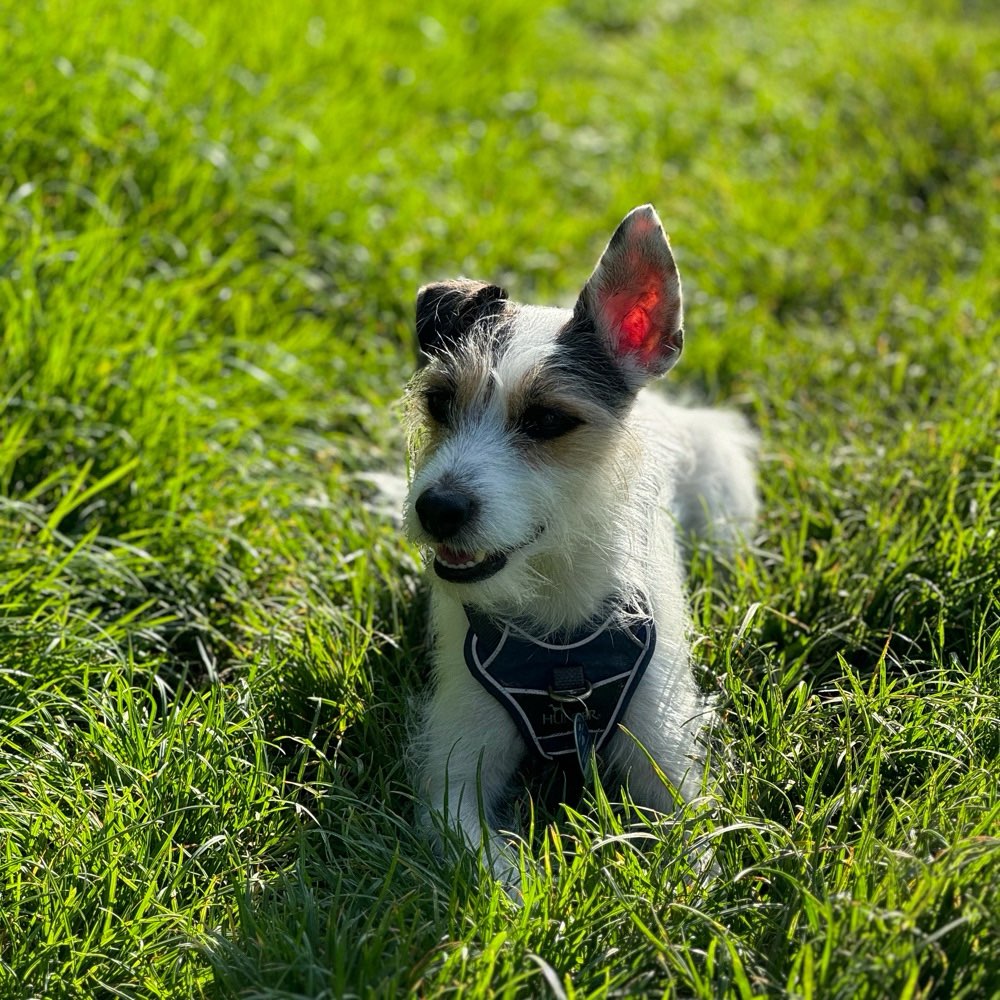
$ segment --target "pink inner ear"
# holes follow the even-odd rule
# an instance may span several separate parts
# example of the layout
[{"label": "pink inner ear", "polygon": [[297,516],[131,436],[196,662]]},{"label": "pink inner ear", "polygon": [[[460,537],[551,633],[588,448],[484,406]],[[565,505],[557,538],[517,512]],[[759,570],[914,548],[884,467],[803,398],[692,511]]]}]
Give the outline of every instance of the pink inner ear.
[{"label": "pink inner ear", "polygon": [[653,325],[653,314],[662,297],[655,288],[651,288],[637,297],[630,295],[620,295],[612,297],[607,304],[612,329],[619,333],[619,348],[622,352],[639,354],[643,361],[647,361],[655,354],[658,347],[659,337]]},{"label": "pink inner ear", "polygon": [[641,306],[637,305],[626,314],[621,324],[622,338],[626,347],[630,350],[635,351],[640,349],[647,339],[651,324],[650,317]]}]

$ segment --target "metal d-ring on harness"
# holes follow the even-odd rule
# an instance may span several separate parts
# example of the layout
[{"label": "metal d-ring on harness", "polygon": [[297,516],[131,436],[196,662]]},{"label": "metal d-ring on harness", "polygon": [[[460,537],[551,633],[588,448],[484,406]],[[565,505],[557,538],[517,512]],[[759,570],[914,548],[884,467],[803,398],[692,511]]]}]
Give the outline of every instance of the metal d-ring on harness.
[{"label": "metal d-ring on harness", "polygon": [[466,665],[474,677],[506,708],[534,755],[546,760],[567,760],[575,757],[581,772],[588,777],[592,760],[614,732],[655,649],[656,632],[647,600],[640,594],[627,603],[620,595],[609,599],[601,616],[574,630],[537,637],[521,629],[517,623],[488,616],[471,607],[464,608],[469,622],[464,649]]},{"label": "metal d-ring on harness", "polygon": [[585,781],[589,784],[593,778],[594,742],[587,723],[588,717],[587,701],[592,693],[594,687],[586,677],[583,668],[577,665],[572,665],[565,667],[554,667],[553,672],[553,683],[549,688],[549,697],[560,706],[565,716],[572,724],[577,761]]}]

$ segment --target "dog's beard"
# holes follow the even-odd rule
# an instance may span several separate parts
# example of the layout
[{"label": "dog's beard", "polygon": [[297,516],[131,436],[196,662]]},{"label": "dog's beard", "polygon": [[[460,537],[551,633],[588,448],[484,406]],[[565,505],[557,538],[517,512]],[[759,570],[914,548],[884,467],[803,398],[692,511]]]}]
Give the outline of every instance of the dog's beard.
[{"label": "dog's beard", "polygon": [[[528,621],[542,629],[551,630],[573,626],[593,616],[610,593],[642,585],[649,551],[645,541],[651,505],[656,502],[648,481],[631,462],[628,450],[606,469],[604,476],[561,475],[554,486],[551,478],[545,502],[550,512],[544,519],[539,516],[532,543],[510,553],[503,567],[483,581],[458,582],[444,578],[432,568],[430,582],[456,599],[491,614]],[[525,516],[525,524],[534,524],[530,513]]]}]

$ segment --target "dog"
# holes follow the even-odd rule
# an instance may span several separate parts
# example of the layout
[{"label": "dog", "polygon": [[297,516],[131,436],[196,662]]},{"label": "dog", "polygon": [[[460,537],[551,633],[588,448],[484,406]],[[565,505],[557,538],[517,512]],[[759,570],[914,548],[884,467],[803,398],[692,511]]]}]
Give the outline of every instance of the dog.
[{"label": "dog", "polygon": [[519,768],[527,757],[546,767],[592,770],[620,781],[636,804],[667,814],[700,792],[705,767],[702,737],[714,716],[693,675],[683,567],[685,546],[699,536],[728,547],[749,531],[756,517],[755,436],[741,416],[727,411],[681,407],[646,387],[676,363],[684,341],[681,282],[668,239],[652,205],[630,211],[615,231],[572,310],[517,304],[499,286],[464,278],[425,285],[416,296],[416,327],[420,364],[405,394],[411,471],[402,520],[409,538],[427,551],[433,666],[432,692],[420,715],[414,747],[425,817],[458,832],[472,850],[483,848],[497,878],[518,880],[512,847],[497,827]]}]

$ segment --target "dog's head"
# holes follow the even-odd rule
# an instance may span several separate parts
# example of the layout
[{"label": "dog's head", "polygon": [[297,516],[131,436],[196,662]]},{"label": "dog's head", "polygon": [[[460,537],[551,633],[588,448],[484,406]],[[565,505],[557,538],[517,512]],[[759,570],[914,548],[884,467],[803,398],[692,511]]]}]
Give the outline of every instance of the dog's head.
[{"label": "dog's head", "polygon": [[433,576],[463,601],[487,608],[527,610],[545,586],[572,587],[574,574],[600,572],[601,559],[615,543],[634,483],[635,456],[626,421],[639,389],[675,364],[683,343],[681,283],[662,225],[652,206],[634,209],[617,228],[572,311],[515,304],[499,286],[463,279],[424,286],[417,297],[417,336],[423,362],[408,391],[412,428],[413,474],[404,514],[409,537],[433,549]]}]

